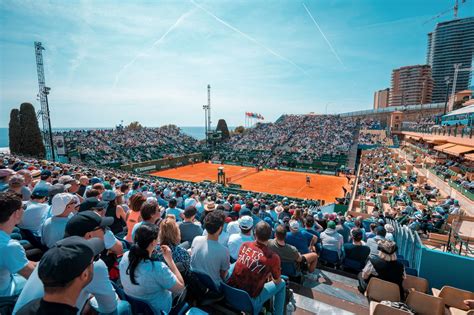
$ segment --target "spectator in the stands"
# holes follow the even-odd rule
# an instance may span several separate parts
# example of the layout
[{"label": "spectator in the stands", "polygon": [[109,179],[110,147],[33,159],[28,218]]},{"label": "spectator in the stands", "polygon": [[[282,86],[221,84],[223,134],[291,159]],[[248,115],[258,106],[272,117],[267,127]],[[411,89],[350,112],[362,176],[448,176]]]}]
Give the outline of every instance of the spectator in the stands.
[{"label": "spectator in the stands", "polygon": [[146,199],[142,193],[134,193],[129,199],[129,205],[130,209],[127,216],[126,222],[127,230],[127,234],[125,239],[129,242],[132,242],[132,233],[134,225],[141,221],[142,219],[140,215],[140,210],[143,204],[145,203]]},{"label": "spectator in the stands", "polygon": [[21,292],[26,282],[36,265],[36,263],[29,261],[26,256],[26,253],[23,247],[18,241],[11,239],[10,235],[14,229],[16,224],[18,224],[24,214],[21,198],[12,193],[4,192],[0,192],[0,280],[0,297],[16,296]]},{"label": "spectator in the stands", "polygon": [[343,238],[335,229],[336,229],[336,223],[333,221],[328,221],[326,230],[321,233],[320,236],[322,244],[323,249],[325,249],[337,252],[340,259],[342,256]]},{"label": "spectator in the stands", "polygon": [[236,234],[231,234],[229,238],[228,244],[229,254],[233,261],[237,260],[240,248],[242,243],[252,241],[254,240],[253,234],[252,236],[253,221],[252,217],[248,216],[244,216],[239,218],[238,222],[240,230],[240,233]]},{"label": "spectator in the stands", "polygon": [[311,273],[316,269],[318,259],[318,255],[315,253],[300,254],[298,250],[292,245],[286,243],[286,239],[287,231],[284,225],[278,225],[275,230],[275,238],[269,241],[268,246],[269,248],[279,255],[282,263],[285,262],[295,263],[300,271],[307,271]]},{"label": "spectator in the stands", "polygon": [[265,221],[260,221],[255,228],[255,234],[256,240],[252,242],[246,242],[242,244],[234,269],[227,283],[231,286],[246,291],[250,296],[254,309],[258,312],[266,301],[273,298],[274,304],[273,314],[283,315],[285,312],[285,282],[281,278],[281,272],[280,259],[278,255],[268,248],[268,242],[271,236],[272,228]]},{"label": "spectator in the stands", "polygon": [[316,221],[315,223],[314,217],[311,215],[307,215],[305,219],[305,231],[316,236],[319,240],[320,232],[322,232],[324,230]]},{"label": "spectator in the stands", "polygon": [[24,180],[24,183],[21,189],[21,193],[23,197],[23,201],[27,201],[30,199],[32,187],[30,187],[31,184],[33,179],[30,171],[26,169],[22,169],[18,171],[17,174],[18,175],[22,176]]},{"label": "spectator in the stands", "polygon": [[397,245],[393,242],[385,240],[381,240],[378,244],[378,255],[374,257],[370,257],[366,265],[363,270],[359,275],[359,290],[363,293],[366,289],[371,277],[375,277],[397,284],[399,287],[401,300],[404,300],[404,294],[403,281],[406,277],[403,263],[397,260],[396,252],[397,250]]},{"label": "spectator in the stands", "polygon": [[44,287],[44,298],[36,299],[27,304],[16,313],[19,315],[27,315],[31,314],[48,315],[52,314],[71,315],[79,314],[80,310],[76,307],[78,298],[83,290],[93,280],[93,273],[94,259],[104,248],[103,241],[97,238],[93,238],[86,241],[82,238],[77,236],[72,236],[59,241],[56,245],[45,253],[38,265],[38,275]]},{"label": "spectator in the stands", "polygon": [[459,202],[458,200],[454,200],[453,205],[450,206],[448,212],[449,210],[449,214],[453,215],[457,215],[460,214],[460,209]]},{"label": "spectator in the stands", "polygon": [[34,189],[31,196],[31,200],[26,203],[26,208],[22,219],[18,226],[22,229],[30,231],[39,242],[41,238],[41,227],[48,216],[49,207],[47,203],[47,199],[49,194],[49,189],[45,186],[41,186]]},{"label": "spectator in the stands", "polygon": [[[18,174],[16,174],[11,177],[9,181],[9,187],[7,191],[9,191],[17,194],[22,197],[23,202],[24,201],[28,201],[30,198],[31,194],[27,188],[25,186],[25,181],[23,176]],[[23,189],[25,187],[26,191]]]},{"label": "spectator in the stands", "polygon": [[125,293],[134,298],[145,301],[151,306],[156,315],[162,312],[169,313],[172,308],[172,293],[180,293],[184,288],[184,280],[172,257],[172,253],[168,246],[164,245],[161,246],[164,262],[153,259],[154,253],[159,242],[158,235],[158,226],[147,223],[142,225],[136,230],[135,241],[130,250],[124,254],[119,266],[120,272],[120,277]]},{"label": "spectator in the stands", "polygon": [[184,218],[183,222],[179,223],[179,226],[181,237],[180,243],[188,242],[190,246],[195,237],[202,235],[203,231],[201,225],[194,221],[197,214],[197,209],[193,206],[188,206],[184,211]]},{"label": "spectator in the stands", "polygon": [[102,200],[108,203],[105,214],[108,217],[113,217],[114,221],[110,228],[113,233],[116,234],[122,233],[126,224],[126,213],[121,205],[117,205],[117,194],[111,190],[107,190],[102,193]]},{"label": "spectator in the stands", "polygon": [[299,221],[294,220],[290,220],[289,224],[290,232],[286,236],[286,242],[291,245],[295,246],[301,254],[306,254],[312,252],[316,252],[315,245],[318,239],[317,236],[307,232],[301,228]]},{"label": "spectator in the stands", "polygon": [[3,192],[9,189],[9,181],[12,176],[16,173],[12,170],[8,168],[2,168],[4,169],[0,169],[0,192]]},{"label": "spectator in the stands", "polygon": [[376,236],[376,232],[375,231],[378,225],[377,223],[370,223],[370,230],[367,234],[366,232],[366,240],[370,240],[369,239],[374,237]]},{"label": "spectator in the stands", "polygon": [[134,225],[132,232],[132,240],[134,243],[136,231],[142,224],[147,223],[153,224],[158,226],[159,227],[161,223],[161,213],[160,208],[157,202],[153,200],[148,201],[148,199],[146,202],[142,204],[140,211],[140,216],[142,220]]},{"label": "spectator in the stands", "polygon": [[378,244],[381,240],[385,240],[386,233],[387,233],[384,227],[382,226],[377,226],[375,230],[376,236],[372,238],[368,239],[366,244],[370,249],[370,258],[375,257],[379,254],[378,248]]},{"label": "spectator in the stands", "polygon": [[72,194],[68,193],[61,193],[54,196],[52,201],[51,212],[52,216],[47,219],[42,226],[41,234],[41,238],[42,244],[50,248],[59,240],[63,239],[66,225],[69,220],[71,213],[76,210],[77,205],[77,200]]},{"label": "spectator in the stands", "polygon": [[[180,269],[183,275],[188,273],[190,270],[190,256],[186,249],[179,246],[181,237],[179,229],[175,219],[169,217],[164,219],[159,226],[159,242],[160,246],[166,245],[171,250],[173,261],[181,266]],[[164,262],[165,261],[162,254],[158,252],[158,259]]]},{"label": "spectator in the stands", "polygon": [[358,262],[362,264],[365,264],[370,253],[370,248],[367,246],[365,246],[362,240],[363,236],[361,229],[355,228],[351,230],[352,243],[348,243],[344,244],[344,256],[346,259],[350,259]]},{"label": "spectator in the stands", "polygon": [[393,234],[394,232],[394,227],[390,224],[386,223],[384,227],[386,231],[385,239],[391,241],[395,242]]},{"label": "spectator in the stands", "polygon": [[34,188],[44,188],[48,189],[51,188],[52,184],[52,172],[49,170],[42,170],[41,173],[40,177],[40,181],[36,184]]},{"label": "spectator in the stands", "polygon": [[[93,278],[89,285],[82,290],[77,300],[76,307],[81,310],[87,303],[97,311],[101,313],[110,313],[116,311],[120,314],[125,310],[121,308],[126,306],[122,303],[119,304],[118,297],[109,279],[108,270],[106,265],[102,259],[98,259],[94,264]],[[74,236],[78,236],[86,240],[97,238],[101,239],[105,246],[104,237],[106,227],[111,225],[113,220],[107,217],[103,218],[93,211],[84,211],[77,214],[70,219],[66,225],[65,233],[64,237]],[[25,305],[31,301],[40,298],[44,296],[44,288],[38,274],[38,269],[35,269],[28,280],[15,306],[14,314]]]},{"label": "spectator in the stands", "polygon": [[81,176],[79,179],[79,187],[77,193],[80,196],[84,196],[85,194],[86,189],[89,183],[89,178],[86,176]]},{"label": "spectator in the stands", "polygon": [[229,250],[218,242],[219,236],[223,229],[225,217],[225,214],[219,210],[215,210],[207,213],[204,223],[204,227],[208,234],[204,236],[198,236],[194,238],[191,248],[191,270],[201,272],[207,274],[214,281],[217,286],[220,286],[221,281],[226,278],[230,266],[229,257]]},{"label": "spectator in the stands", "polygon": [[177,208],[177,199],[174,198],[169,201],[169,206],[166,210],[166,215],[174,215],[177,222],[182,221],[182,220],[184,216],[184,210]]}]

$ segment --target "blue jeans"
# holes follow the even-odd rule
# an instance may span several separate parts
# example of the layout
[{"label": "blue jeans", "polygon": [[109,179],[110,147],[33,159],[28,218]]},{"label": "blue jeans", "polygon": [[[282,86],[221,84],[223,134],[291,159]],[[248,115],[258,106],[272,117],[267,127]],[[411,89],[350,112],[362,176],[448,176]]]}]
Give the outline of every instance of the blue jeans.
[{"label": "blue jeans", "polygon": [[283,279],[280,283],[276,284],[272,281],[266,283],[259,296],[255,298],[251,298],[252,303],[254,308],[254,314],[258,314],[259,311],[262,307],[265,302],[274,296],[274,307],[273,314],[278,315],[283,315],[284,313],[285,298],[286,292],[286,284]]}]

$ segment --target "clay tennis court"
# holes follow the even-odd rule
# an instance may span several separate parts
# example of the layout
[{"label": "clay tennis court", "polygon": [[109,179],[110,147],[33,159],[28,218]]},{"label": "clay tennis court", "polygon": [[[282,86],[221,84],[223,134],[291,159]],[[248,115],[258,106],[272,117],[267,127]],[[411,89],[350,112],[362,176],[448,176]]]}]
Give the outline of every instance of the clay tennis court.
[{"label": "clay tennis court", "polygon": [[[334,202],[336,197],[343,197],[343,192],[342,187],[346,186],[349,191],[347,180],[345,176],[340,177],[307,173],[276,170],[265,170],[247,176],[232,182],[241,185],[243,189],[252,191],[276,194],[292,197],[314,199],[322,199],[327,202]],[[172,169],[150,173],[150,175],[189,181],[194,182],[199,182],[204,180],[217,181],[217,177],[218,167],[224,167],[226,178],[239,177],[253,171],[253,167],[226,165],[206,163],[199,163],[194,165],[189,165]],[[312,179],[309,188],[306,184],[306,178],[307,174]]]}]

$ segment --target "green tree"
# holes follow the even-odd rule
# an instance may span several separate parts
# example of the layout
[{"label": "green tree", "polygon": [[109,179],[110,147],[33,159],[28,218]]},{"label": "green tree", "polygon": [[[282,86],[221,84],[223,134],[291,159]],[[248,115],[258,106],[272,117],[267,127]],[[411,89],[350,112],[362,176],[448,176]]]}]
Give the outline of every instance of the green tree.
[{"label": "green tree", "polygon": [[234,131],[235,134],[240,134],[244,133],[245,129],[243,126],[239,126],[235,128]]},{"label": "green tree", "polygon": [[20,107],[19,121],[20,123],[20,138],[21,142],[20,153],[28,156],[32,156],[36,157],[41,158],[45,157],[45,148],[42,140],[42,136],[37,119],[35,110],[32,104],[28,103],[22,103]]},{"label": "green tree", "polygon": [[142,125],[137,121],[133,121],[135,122],[131,122],[126,128],[130,131],[137,131],[142,129],[143,128]]},{"label": "green tree", "polygon": [[228,139],[230,138],[230,134],[225,120],[224,119],[220,119],[218,122],[216,129],[217,131],[221,131],[223,140]]},{"label": "green tree", "polygon": [[10,152],[13,154],[19,154],[21,149],[21,145],[20,116],[19,118],[20,113],[18,109],[12,109],[10,114],[9,131],[9,144]]}]

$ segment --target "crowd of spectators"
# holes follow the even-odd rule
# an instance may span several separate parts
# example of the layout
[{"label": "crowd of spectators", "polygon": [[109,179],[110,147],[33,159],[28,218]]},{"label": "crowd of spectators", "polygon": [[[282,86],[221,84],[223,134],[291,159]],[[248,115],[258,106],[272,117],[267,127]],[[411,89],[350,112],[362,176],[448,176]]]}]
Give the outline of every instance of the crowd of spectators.
[{"label": "crowd of spectators", "polygon": [[135,162],[140,162],[172,156],[180,155],[197,152],[199,145],[197,140],[183,133],[179,128],[174,125],[167,125],[159,128],[148,128],[142,127],[131,130],[127,128],[123,128],[92,130],[73,130],[55,133],[55,135],[60,135],[64,136],[66,149],[68,153],[76,152],[86,164],[99,166],[104,166],[112,164],[116,164],[120,165]]},{"label": "crowd of spectators", "polygon": [[259,123],[254,127],[241,134],[233,135],[230,140],[219,147],[212,158],[214,160],[239,162],[243,160],[269,167],[286,166],[291,160],[295,163],[310,163],[324,156],[334,157],[340,155],[347,155],[354,141],[357,124],[357,120],[350,118],[344,118],[334,115],[284,115],[276,123]]},{"label": "crowd of spectators", "polygon": [[390,149],[384,148],[379,148],[370,151],[363,156],[361,163],[361,170],[358,183],[356,201],[362,212],[371,212],[382,213],[398,221],[403,225],[407,225],[410,229],[426,236],[430,232],[442,233],[444,224],[450,214],[460,214],[462,210],[459,205],[459,201],[449,196],[443,196],[437,187],[429,185],[425,179],[420,180],[419,175],[411,168],[406,159],[400,157]]},{"label": "crowd of spectators", "polygon": [[[18,298],[14,307],[14,314],[46,313],[59,308],[67,314],[89,309],[102,313],[128,314],[129,306],[121,291],[128,297],[147,302],[154,311],[176,312],[184,301],[218,299],[199,278],[204,274],[218,287],[226,285],[247,291],[255,308],[260,310],[268,300],[273,298],[274,314],[283,314],[291,293],[282,274],[291,278],[297,276],[283,267],[291,264],[296,273],[317,279],[317,274],[313,274],[320,258],[324,260],[324,253],[335,252],[338,260],[353,259],[361,264],[361,291],[371,276],[383,275],[381,268],[386,268],[383,254],[393,258],[395,245],[389,235],[393,230],[381,214],[373,218],[373,234],[363,230],[362,218],[322,212],[320,207],[307,207],[309,203],[253,193],[235,194],[223,192],[218,185],[207,183],[178,183],[140,177],[124,172],[7,156],[3,156],[0,171],[0,233],[2,237],[1,248],[8,252],[0,260],[1,287],[0,296]],[[71,258],[82,262],[70,265]]]}]

